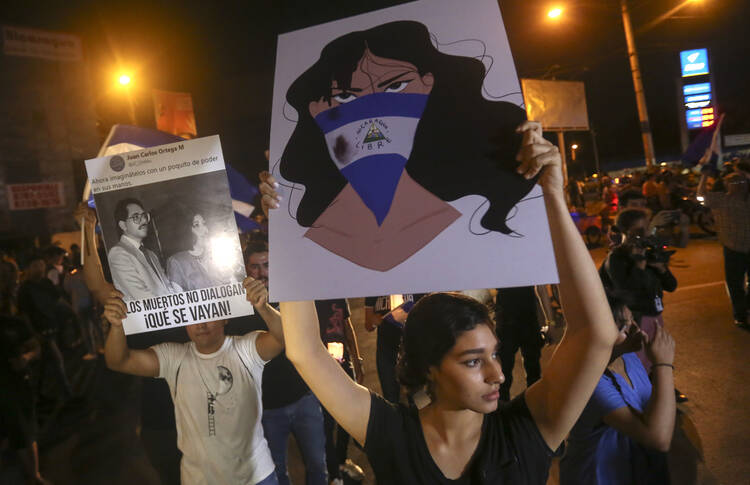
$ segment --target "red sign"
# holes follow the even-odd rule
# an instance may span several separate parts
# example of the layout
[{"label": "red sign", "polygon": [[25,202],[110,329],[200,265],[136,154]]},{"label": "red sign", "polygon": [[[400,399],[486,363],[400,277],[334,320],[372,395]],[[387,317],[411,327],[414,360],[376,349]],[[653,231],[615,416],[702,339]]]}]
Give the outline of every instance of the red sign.
[{"label": "red sign", "polygon": [[186,138],[194,138],[197,134],[196,124],[193,109],[192,99],[190,93],[183,93],[164,91],[154,89],[153,94],[156,124],[158,130],[162,131]]},{"label": "red sign", "polygon": [[52,182],[48,183],[20,184],[11,184],[7,185],[7,189],[9,205],[9,210],[26,210],[33,209],[62,207],[65,205],[62,182]]}]

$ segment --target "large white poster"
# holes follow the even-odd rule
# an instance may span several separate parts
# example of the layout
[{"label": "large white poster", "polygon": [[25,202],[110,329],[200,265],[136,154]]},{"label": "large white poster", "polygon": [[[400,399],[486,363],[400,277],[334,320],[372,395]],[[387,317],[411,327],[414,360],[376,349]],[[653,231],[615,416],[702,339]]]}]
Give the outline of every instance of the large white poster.
[{"label": "large white poster", "polygon": [[87,160],[86,166],[102,230],[114,286],[122,292],[129,312],[123,323],[126,335],[252,314],[252,306],[246,299],[242,281],[246,275],[230,198],[227,178],[219,137],[213,136]]},{"label": "large white poster", "polygon": [[528,285],[555,282],[557,275],[540,187],[514,173],[520,138],[514,129],[525,119],[521,91],[496,0],[428,0],[414,2],[281,35],[278,40],[271,133],[270,170],[279,182],[282,207],[270,215],[270,299],[278,301]]}]

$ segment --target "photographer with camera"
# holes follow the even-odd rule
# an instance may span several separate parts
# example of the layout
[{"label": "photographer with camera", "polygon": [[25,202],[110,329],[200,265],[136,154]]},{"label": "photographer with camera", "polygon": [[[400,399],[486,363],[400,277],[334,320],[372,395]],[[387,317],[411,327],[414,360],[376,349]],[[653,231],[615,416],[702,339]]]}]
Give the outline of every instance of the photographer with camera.
[{"label": "photographer with camera", "polygon": [[[622,235],[621,242],[611,250],[600,269],[600,274],[605,288],[615,292],[626,300],[640,328],[652,339],[656,333],[656,328],[664,325],[662,316],[664,291],[673,292],[677,286],[677,281],[667,266],[673,251],[665,251],[662,245],[652,236],[648,236],[647,229],[649,225],[648,213],[640,209],[626,209],[617,216],[616,225]],[[647,371],[650,371],[651,363],[645,352],[641,349],[637,354]],[[688,400],[684,395],[675,390],[679,403]]]}]

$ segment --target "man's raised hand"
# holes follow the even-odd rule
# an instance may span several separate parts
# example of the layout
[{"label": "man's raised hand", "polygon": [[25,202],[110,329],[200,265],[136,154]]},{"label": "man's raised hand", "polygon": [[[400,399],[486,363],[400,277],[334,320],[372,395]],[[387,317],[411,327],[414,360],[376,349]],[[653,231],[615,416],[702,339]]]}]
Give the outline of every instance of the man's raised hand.
[{"label": "man's raised hand", "polygon": [[246,291],[246,298],[255,308],[265,304],[268,300],[268,292],[263,282],[248,276],[243,281],[243,285]]},{"label": "man's raised hand", "polygon": [[104,304],[104,311],[103,315],[108,322],[114,327],[122,327],[122,320],[126,318],[127,312],[127,308],[123,300],[123,294],[116,290],[110,291],[110,293]]},{"label": "man's raised hand", "polygon": [[276,191],[278,184],[272,175],[268,171],[264,171],[259,174],[260,182],[261,182],[259,187],[262,195],[261,200],[262,209],[267,218],[269,217],[269,209],[278,209],[281,198]]}]

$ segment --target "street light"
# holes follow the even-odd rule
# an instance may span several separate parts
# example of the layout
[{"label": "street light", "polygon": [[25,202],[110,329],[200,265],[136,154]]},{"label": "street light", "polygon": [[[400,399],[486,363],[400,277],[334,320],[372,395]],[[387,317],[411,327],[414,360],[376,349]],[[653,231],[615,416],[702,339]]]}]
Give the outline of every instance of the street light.
[{"label": "street light", "polygon": [[572,144],[571,147],[571,161],[575,161],[576,159],[576,151],[578,148],[578,144]]},{"label": "street light", "polygon": [[556,19],[560,17],[563,11],[563,9],[559,7],[553,7],[548,11],[547,16],[551,19]]},{"label": "street light", "polygon": [[[620,0],[620,7],[627,46],[627,50],[632,76],[638,111],[645,158],[648,167],[653,167],[655,160],[653,142],[640,70],[634,35],[631,24],[627,0]],[[639,30],[639,33],[649,29],[664,20],[691,3],[702,3],[702,0],[684,0],[679,4]],[[547,16],[554,19],[559,18],[563,11],[559,6],[548,11]]]},{"label": "street light", "polygon": [[132,82],[132,78],[126,73],[119,73],[117,76],[117,81],[122,88],[125,92],[128,104],[128,108],[130,120],[131,125],[136,126],[138,125],[136,115],[135,109],[135,105],[131,91]]}]

